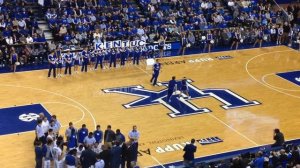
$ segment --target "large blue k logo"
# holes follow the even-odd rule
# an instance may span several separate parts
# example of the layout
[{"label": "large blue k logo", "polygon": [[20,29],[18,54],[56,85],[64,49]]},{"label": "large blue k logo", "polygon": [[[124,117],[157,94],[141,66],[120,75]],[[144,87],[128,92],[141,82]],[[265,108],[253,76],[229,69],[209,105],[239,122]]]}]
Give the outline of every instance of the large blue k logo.
[{"label": "large blue k logo", "polygon": [[[142,98],[127,104],[122,105],[128,109],[133,108],[152,105],[161,104],[165,106],[171,110],[171,113],[167,114],[171,117],[179,117],[184,116],[204,113],[211,112],[211,110],[207,108],[203,107],[199,107],[192,103],[190,100],[203,98],[212,97],[223,103],[222,108],[227,109],[231,109],[243,107],[247,106],[251,106],[261,104],[256,101],[250,101],[227,89],[205,89],[203,90],[198,88],[191,84],[192,80],[188,80],[189,95],[190,99],[187,95],[181,94],[176,94],[176,91],[171,98],[171,102],[167,102],[167,90],[166,88],[160,91],[155,91],[144,89],[144,87],[140,85],[124,87],[106,89],[102,90],[106,93],[115,93],[131,95],[140,97]],[[161,82],[163,83],[158,83],[158,85],[168,87],[168,82]],[[177,81],[177,88],[181,88],[181,81]]]}]

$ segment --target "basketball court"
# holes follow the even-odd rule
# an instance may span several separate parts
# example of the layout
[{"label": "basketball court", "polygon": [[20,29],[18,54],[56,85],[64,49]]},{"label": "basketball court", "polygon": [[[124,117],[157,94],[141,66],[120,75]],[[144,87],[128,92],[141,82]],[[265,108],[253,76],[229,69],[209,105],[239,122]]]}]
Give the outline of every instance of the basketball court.
[{"label": "basketball court", "polygon": [[[285,136],[286,140],[300,138],[300,116],[300,108],[299,104],[300,92],[300,55],[298,51],[284,46],[252,49],[167,58],[161,59],[162,69],[159,77],[160,86],[152,86],[150,81],[152,70],[143,63],[142,65],[106,70],[91,71],[62,77],[57,79],[47,78],[47,70],[2,74],[0,80],[1,107],[0,112],[0,156],[1,160],[0,167],[4,168],[21,167],[35,167],[33,143],[36,113],[43,112],[47,115],[56,114],[63,127],[60,133],[64,134],[67,125],[71,120],[78,129],[85,123],[90,131],[94,131],[96,125],[100,124],[103,132],[110,123],[113,130],[119,129],[127,136],[133,125],[137,125],[141,135],[139,142],[139,156],[138,160],[140,167],[149,167],[182,160],[184,144],[192,138],[196,139],[197,148],[196,157],[200,157],[213,154],[272,143],[273,133],[273,128],[280,128]],[[179,80],[184,77],[188,78],[191,97],[189,100],[186,96],[173,95],[171,104],[166,101],[166,82],[170,80],[173,75]]]}]

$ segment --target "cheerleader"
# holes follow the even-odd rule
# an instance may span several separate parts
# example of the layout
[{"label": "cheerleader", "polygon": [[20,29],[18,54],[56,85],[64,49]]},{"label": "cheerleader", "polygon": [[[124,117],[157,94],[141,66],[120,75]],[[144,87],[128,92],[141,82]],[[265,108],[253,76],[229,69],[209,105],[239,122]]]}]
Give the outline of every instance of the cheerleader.
[{"label": "cheerleader", "polygon": [[89,61],[89,55],[90,57],[89,53],[90,54],[87,49],[87,46],[81,53],[82,66],[81,71],[82,73],[83,71],[87,72],[87,68]]},{"label": "cheerleader", "polygon": [[116,49],[112,49],[112,51],[110,55],[110,59],[109,68],[113,67],[111,66],[113,65],[115,69],[116,67],[116,59],[117,53]]},{"label": "cheerleader", "polygon": [[108,65],[110,60],[111,54],[111,50],[109,49],[105,49],[103,50],[104,54],[104,66],[108,68]]},{"label": "cheerleader", "polygon": [[120,65],[121,67],[125,66],[125,62],[127,58],[128,53],[127,50],[128,49],[122,48],[121,49],[121,61]]},{"label": "cheerleader", "polygon": [[57,71],[58,75],[56,76],[61,77],[62,77],[61,73],[62,75],[62,69],[63,59],[61,55],[61,54],[58,56],[57,63],[58,73]]},{"label": "cheerleader", "polygon": [[54,51],[53,51],[48,55],[49,69],[48,74],[48,78],[50,78],[51,74],[52,69],[53,71],[53,77],[56,78],[56,66],[57,58]]},{"label": "cheerleader", "polygon": [[78,52],[77,52],[73,54],[74,66],[74,72],[77,73],[78,73],[78,69],[80,57]]},{"label": "cheerleader", "polygon": [[161,35],[159,40],[158,41],[159,56],[161,59],[164,55],[164,48],[167,37],[165,39],[163,35]]},{"label": "cheerleader", "polygon": [[204,46],[204,51],[202,52],[205,52],[206,48],[208,48],[208,52],[209,54],[211,50],[211,46],[214,42],[213,36],[210,30],[209,30],[206,36],[206,40],[207,40]]},{"label": "cheerleader", "polygon": [[66,53],[64,57],[65,65],[65,72],[64,73],[66,76],[67,72],[68,71],[69,71],[69,75],[71,75],[71,68],[72,64],[73,54],[70,53],[70,50],[68,50],[67,55]]},{"label": "cheerleader", "polygon": [[253,46],[254,48],[258,42],[259,44],[260,49],[262,47],[262,43],[264,34],[262,28],[260,28],[256,30],[256,40]]},{"label": "cheerleader", "polygon": [[278,34],[277,41],[277,45],[281,45],[283,33],[284,31],[283,32],[283,27],[281,24],[280,27],[278,29]]},{"label": "cheerleader", "polygon": [[233,49],[234,45],[236,46],[235,49],[237,50],[239,46],[240,40],[241,42],[241,34],[239,30],[240,29],[236,29],[233,33],[232,41],[231,50]]},{"label": "cheerleader", "polygon": [[96,56],[96,51],[89,50],[91,51],[89,51],[90,55],[90,70],[95,70],[95,69],[94,66],[95,68]]},{"label": "cheerleader", "polygon": [[103,65],[104,53],[102,50],[96,50],[95,53],[97,57],[97,61],[95,65],[95,70],[97,70],[98,65],[100,62],[100,68],[103,69]]},{"label": "cheerleader", "polygon": [[189,90],[188,86],[187,79],[184,77],[181,82],[181,89],[180,87],[181,94],[183,94],[187,96],[189,98],[191,98],[189,94]]},{"label": "cheerleader", "polygon": [[11,70],[14,72],[16,72],[16,68],[18,63],[18,57],[17,53],[16,53],[14,48],[12,48],[12,53],[10,57],[11,66]]},{"label": "cheerleader", "polygon": [[187,40],[186,34],[184,31],[181,36],[181,47],[179,51],[178,56],[181,52],[182,57],[185,53],[185,51],[187,47],[189,47],[190,44],[188,42],[188,38]]}]

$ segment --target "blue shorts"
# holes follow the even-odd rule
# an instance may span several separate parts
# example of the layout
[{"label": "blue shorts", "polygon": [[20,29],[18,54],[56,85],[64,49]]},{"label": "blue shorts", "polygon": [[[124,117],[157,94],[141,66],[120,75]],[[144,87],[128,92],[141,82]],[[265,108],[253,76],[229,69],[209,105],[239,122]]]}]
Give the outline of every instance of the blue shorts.
[{"label": "blue shorts", "polygon": [[57,69],[58,68],[62,68],[62,63],[58,63]]},{"label": "blue shorts", "polygon": [[91,57],[91,60],[89,61],[94,62],[96,61],[96,58],[95,57]]},{"label": "blue shorts", "polygon": [[74,63],[74,65],[79,65],[79,60],[75,60]]}]

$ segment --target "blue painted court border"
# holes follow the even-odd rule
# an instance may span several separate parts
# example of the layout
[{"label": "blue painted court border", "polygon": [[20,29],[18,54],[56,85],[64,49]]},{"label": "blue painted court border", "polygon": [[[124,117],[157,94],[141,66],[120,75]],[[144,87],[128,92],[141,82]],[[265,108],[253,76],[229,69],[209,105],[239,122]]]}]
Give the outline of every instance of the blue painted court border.
[{"label": "blue painted court border", "polygon": [[298,86],[300,86],[300,82],[299,82],[294,78],[299,78],[300,80],[300,71],[298,70],[294,71],[292,71],[286,72],[276,73],[277,76],[281,77],[281,78],[290,82]]},{"label": "blue painted court border", "polygon": [[[197,164],[197,163],[201,163],[205,162],[206,163],[223,160],[226,159],[230,159],[236,156],[247,153],[254,153],[260,151],[268,151],[281,149],[281,147],[277,147],[271,148],[271,145],[273,144],[266,144],[268,145],[263,145],[249,148],[232,151],[221,153],[216,154],[202,157],[195,158],[194,162]],[[177,161],[175,162],[163,164],[164,167],[168,168],[170,166],[183,166],[183,161]],[[300,144],[300,139],[294,139],[292,140],[286,141],[285,144],[289,144],[298,145]],[[148,167],[149,168],[161,168],[162,166],[160,165],[157,165]]]}]

